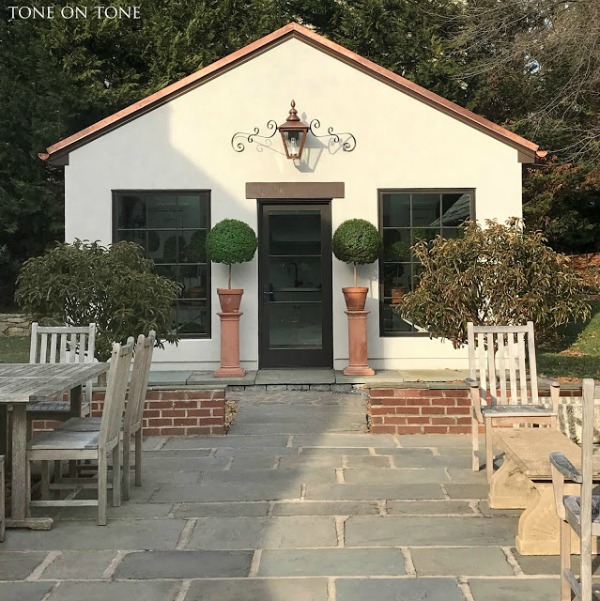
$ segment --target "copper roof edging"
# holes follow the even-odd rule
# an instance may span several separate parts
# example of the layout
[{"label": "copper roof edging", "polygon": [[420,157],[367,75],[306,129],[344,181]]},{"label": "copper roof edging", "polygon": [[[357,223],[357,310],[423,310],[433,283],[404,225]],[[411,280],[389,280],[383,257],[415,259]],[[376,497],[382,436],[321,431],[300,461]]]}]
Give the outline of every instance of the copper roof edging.
[{"label": "copper roof edging", "polygon": [[283,27],[259,39],[236,51],[138,101],[94,124],[48,147],[46,152],[38,154],[39,158],[52,164],[65,164],[68,160],[68,153],[73,150],[136,118],[157,108],[169,101],[239,65],[244,63],[293,37],[310,45],[413,97],[421,101],[518,149],[531,159],[540,158],[546,154],[534,143],[454,103],[383,67],[296,23],[289,23]]}]

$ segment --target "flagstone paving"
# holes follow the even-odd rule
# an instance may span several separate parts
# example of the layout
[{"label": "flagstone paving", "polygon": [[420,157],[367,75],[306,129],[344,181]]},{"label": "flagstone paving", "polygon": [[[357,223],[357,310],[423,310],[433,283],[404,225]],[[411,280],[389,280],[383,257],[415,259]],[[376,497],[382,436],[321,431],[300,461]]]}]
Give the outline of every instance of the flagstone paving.
[{"label": "flagstone paving", "polygon": [[359,394],[306,391],[248,391],[228,393],[241,402],[236,421],[227,437],[149,438],[144,441],[144,483],[121,508],[109,508],[107,527],[96,527],[93,507],[54,510],[55,526],[51,532],[9,531],[0,547],[0,600],[5,601],[64,601],[140,599],[151,601],[501,601],[516,599],[559,601],[558,558],[522,557],[513,549],[519,511],[488,509],[485,474],[471,472],[469,436],[371,436],[365,432],[365,398]]}]

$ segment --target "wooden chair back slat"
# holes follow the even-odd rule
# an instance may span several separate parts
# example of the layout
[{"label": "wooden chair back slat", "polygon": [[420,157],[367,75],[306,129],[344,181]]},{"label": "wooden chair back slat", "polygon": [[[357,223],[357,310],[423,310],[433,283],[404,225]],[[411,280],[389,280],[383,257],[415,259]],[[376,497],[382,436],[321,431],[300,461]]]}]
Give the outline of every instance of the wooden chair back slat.
[{"label": "wooden chair back slat", "polygon": [[125,426],[124,429],[126,433],[132,434],[141,426],[152,359],[156,336],[154,331],[151,330],[147,338],[142,334],[139,335],[135,349],[131,382],[129,390],[124,422]]},{"label": "wooden chair back slat", "polygon": [[509,366],[510,399],[517,399],[517,372],[516,368],[517,362],[517,350],[515,346],[514,332],[507,332],[508,342]]},{"label": "wooden chair back slat", "polygon": [[479,381],[481,397],[488,404],[539,404],[533,323],[529,322],[524,326],[489,326],[481,327],[468,323],[469,378]]},{"label": "wooden chair back slat", "polygon": [[499,332],[496,339],[497,340],[498,354],[498,369],[499,371],[498,376],[500,387],[500,396],[503,403],[508,403],[506,382],[507,380],[506,364],[507,356],[506,358],[505,332]]},{"label": "wooden chair back slat", "polygon": [[522,333],[517,333],[518,349],[518,366],[520,389],[519,404],[527,403],[527,381],[526,358],[526,352],[524,334]]},{"label": "wooden chair back slat", "polygon": [[489,389],[489,399],[492,405],[498,402],[497,392],[498,388],[496,379],[495,360],[495,356],[494,351],[490,352],[489,349],[494,349],[495,346],[494,341],[494,333],[489,331],[486,335],[487,350],[488,348],[487,357],[488,363],[487,367],[488,371]]},{"label": "wooden chair back slat", "polygon": [[50,343],[50,350],[49,363],[56,363],[57,357],[57,336],[56,332],[51,334]]},{"label": "wooden chair back slat", "polygon": [[[96,326],[93,322],[86,326],[40,326],[37,322],[33,322],[31,330],[30,356],[29,363],[74,363],[93,362],[95,358],[95,342]],[[91,402],[92,394],[92,381],[86,384],[86,392],[85,396],[87,403]]]},{"label": "wooden chair back slat", "polygon": [[46,363],[47,353],[47,336],[42,336],[40,347],[40,352],[39,363]]},{"label": "wooden chair back slat", "polygon": [[127,343],[122,346],[115,342],[113,349],[108,377],[98,443],[101,450],[109,449],[115,445],[120,436],[121,424],[127,389],[129,373],[133,351],[134,342],[133,338],[129,338]]},{"label": "wooden chair back slat", "polygon": [[530,391],[530,398],[532,403],[537,404],[539,401],[537,374],[536,355],[534,340],[533,322],[528,322],[527,327],[528,328],[527,335],[527,345],[529,360]]},{"label": "wooden chair back slat", "polygon": [[477,341],[478,357],[479,357],[477,373],[475,377],[480,380],[480,386],[482,390],[482,398],[487,399],[488,395],[487,394],[487,379],[486,375],[487,371],[485,366],[486,364],[486,360],[484,336],[483,333],[477,333]]},{"label": "wooden chair back slat", "polygon": [[67,350],[68,344],[67,335],[64,333],[62,333],[60,339],[60,347],[59,362],[62,363],[67,363]]}]

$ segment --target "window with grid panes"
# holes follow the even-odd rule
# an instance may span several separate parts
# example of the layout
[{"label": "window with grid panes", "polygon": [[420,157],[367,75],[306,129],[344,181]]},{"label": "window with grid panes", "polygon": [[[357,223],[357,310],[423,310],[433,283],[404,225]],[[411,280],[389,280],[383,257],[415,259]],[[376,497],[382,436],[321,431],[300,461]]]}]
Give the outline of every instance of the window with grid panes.
[{"label": "window with grid panes", "polygon": [[432,240],[439,235],[448,238],[459,236],[461,231],[459,227],[464,221],[473,218],[473,202],[474,194],[472,190],[417,191],[388,190],[379,192],[379,214],[380,230],[384,240],[384,254],[380,264],[380,336],[394,336],[406,334],[425,333],[423,329],[402,318],[394,308],[400,301],[403,295],[412,290],[416,284],[420,265],[410,248],[419,240]]},{"label": "window with grid panes", "polygon": [[181,338],[210,338],[210,263],[206,260],[205,241],[210,222],[210,191],[122,191],[113,193],[114,227],[114,241],[128,240],[139,244],[144,250],[146,257],[154,261],[156,272],[181,284],[182,290],[173,307],[172,326]]}]

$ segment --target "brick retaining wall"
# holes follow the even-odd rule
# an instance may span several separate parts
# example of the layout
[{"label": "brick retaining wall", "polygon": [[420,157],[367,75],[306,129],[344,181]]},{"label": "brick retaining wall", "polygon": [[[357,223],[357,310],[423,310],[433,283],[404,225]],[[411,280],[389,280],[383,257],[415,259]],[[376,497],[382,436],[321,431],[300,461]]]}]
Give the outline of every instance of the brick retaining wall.
[{"label": "brick retaining wall", "polygon": [[[144,410],[143,429],[144,436],[178,436],[201,435],[225,435],[225,390],[149,390]],[[92,416],[101,416],[105,392],[96,390],[93,394],[92,407]],[[48,420],[35,420],[33,426],[35,431],[42,431],[54,429],[60,422]]]},{"label": "brick retaining wall", "polygon": [[[467,434],[471,432],[470,401],[469,390],[465,388],[432,389],[431,388],[399,388],[369,389],[367,411],[371,424],[371,433],[376,434]],[[568,436],[571,429],[575,433],[576,426],[572,422],[577,419],[577,414],[570,411],[568,405],[581,396],[581,387],[561,388],[561,406],[559,410],[559,427]],[[540,396],[548,397],[549,391],[540,391]],[[480,426],[480,433],[485,430]]]},{"label": "brick retaining wall", "polygon": [[370,389],[368,400],[368,411],[371,421],[371,434],[448,434],[465,434],[471,432],[470,404],[469,391],[465,389],[432,390],[428,389]]}]

